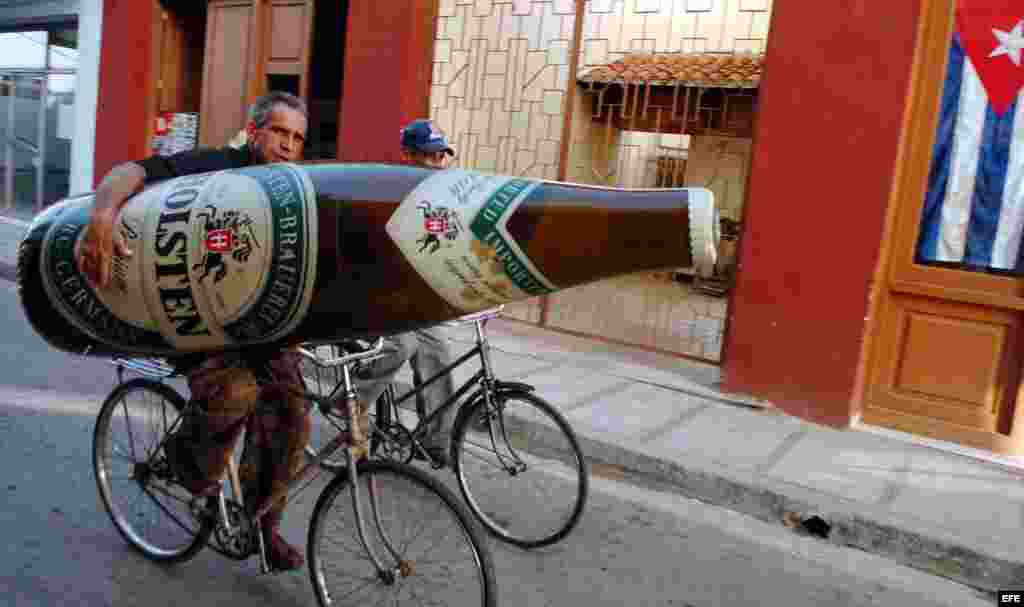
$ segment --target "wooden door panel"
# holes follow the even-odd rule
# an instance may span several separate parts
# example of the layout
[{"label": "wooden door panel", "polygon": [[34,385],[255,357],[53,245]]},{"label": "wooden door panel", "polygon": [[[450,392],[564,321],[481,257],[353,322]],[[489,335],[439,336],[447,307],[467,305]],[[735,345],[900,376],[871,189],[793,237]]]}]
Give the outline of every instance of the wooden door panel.
[{"label": "wooden door panel", "polygon": [[271,65],[277,62],[299,62],[303,59],[307,44],[307,37],[300,35],[306,31],[310,19],[309,8],[304,0],[291,2],[273,2],[271,12],[270,52],[267,58]]},{"label": "wooden door panel", "polygon": [[1004,353],[1003,347],[1007,338],[1007,326],[910,310],[905,314],[903,359],[895,378],[898,389],[962,403],[967,407],[979,408],[991,406],[992,388],[998,378],[999,365]]},{"label": "wooden door panel", "polygon": [[253,42],[253,7],[251,2],[234,1],[210,2],[208,10],[207,35],[203,82],[203,99],[200,120],[200,145],[217,147],[225,145],[245,124],[247,107],[246,98],[250,76],[250,53]]},{"label": "wooden door panel", "polygon": [[897,294],[893,294],[884,306],[877,346],[877,361],[869,401],[872,406],[985,432],[1008,432],[1020,373],[1020,334],[1022,315],[1016,312]]},{"label": "wooden door panel", "polygon": [[266,74],[290,75],[299,77],[299,97],[308,98],[308,88],[310,56],[312,43],[312,29],[315,9],[313,0],[274,0],[270,8],[271,16],[269,20],[267,33],[269,50],[266,59]]}]

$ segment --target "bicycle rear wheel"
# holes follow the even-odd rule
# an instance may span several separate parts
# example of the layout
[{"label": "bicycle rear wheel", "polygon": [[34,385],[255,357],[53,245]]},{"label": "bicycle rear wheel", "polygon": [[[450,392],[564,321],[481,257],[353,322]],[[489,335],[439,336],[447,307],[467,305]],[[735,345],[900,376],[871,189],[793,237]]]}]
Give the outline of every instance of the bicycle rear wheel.
[{"label": "bicycle rear wheel", "polygon": [[425,604],[455,607],[495,606],[497,597],[491,556],[480,529],[457,497],[437,481],[414,467],[387,461],[369,461],[360,464],[358,470],[359,493],[368,542],[385,564],[385,571],[378,571],[359,538],[348,475],[337,475],[319,497],[312,516],[307,543],[307,557],[312,584],[320,605],[344,605]]},{"label": "bicycle rear wheel", "polygon": [[500,539],[523,548],[538,548],[558,542],[571,532],[582,516],[589,489],[589,472],[576,436],[567,420],[547,402],[525,390],[503,390],[492,393],[493,409],[488,408],[482,397],[461,411],[455,423],[453,435],[453,466],[460,489],[469,507],[487,529]]},{"label": "bicycle rear wheel", "polygon": [[184,399],[170,386],[143,377],[122,383],[116,387],[103,403],[95,425],[93,441],[93,458],[94,472],[101,499],[117,530],[133,547],[152,560],[172,563],[184,561],[192,557],[206,544],[213,527],[213,521],[204,516],[197,519],[190,508],[191,494],[175,482],[161,444],[186,404]]}]

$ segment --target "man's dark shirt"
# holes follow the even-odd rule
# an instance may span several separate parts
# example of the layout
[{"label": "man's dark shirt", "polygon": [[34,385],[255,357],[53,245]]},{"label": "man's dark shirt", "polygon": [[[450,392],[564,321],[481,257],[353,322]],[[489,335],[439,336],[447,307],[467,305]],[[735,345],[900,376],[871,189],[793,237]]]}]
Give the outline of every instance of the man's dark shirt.
[{"label": "man's dark shirt", "polygon": [[248,145],[238,150],[230,147],[218,148],[207,148],[184,151],[170,156],[163,156],[155,155],[140,161],[135,161],[138,165],[142,166],[146,173],[145,186],[161,181],[182,176],[208,172],[246,167],[254,163]]}]

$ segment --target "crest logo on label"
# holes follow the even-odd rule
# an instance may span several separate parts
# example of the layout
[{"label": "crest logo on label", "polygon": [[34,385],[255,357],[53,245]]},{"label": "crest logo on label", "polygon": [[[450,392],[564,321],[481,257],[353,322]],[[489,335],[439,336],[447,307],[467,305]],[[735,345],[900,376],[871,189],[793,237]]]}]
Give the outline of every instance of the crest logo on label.
[{"label": "crest logo on label", "polygon": [[244,213],[234,210],[225,211],[218,216],[220,210],[212,205],[206,205],[207,211],[198,213],[198,217],[204,218],[205,244],[202,259],[193,265],[193,271],[203,270],[199,280],[204,280],[213,272],[214,283],[218,283],[226,277],[229,269],[225,254],[230,253],[230,258],[241,264],[247,262],[254,249],[261,247],[253,228],[253,219]]},{"label": "crest logo on label", "polygon": [[218,229],[208,232],[205,243],[207,250],[218,253],[223,253],[231,250],[234,245],[234,237],[232,231],[225,229]]},{"label": "crest logo on label", "polygon": [[442,247],[442,237],[449,248],[463,230],[457,213],[453,210],[443,206],[434,206],[428,201],[422,201],[415,207],[423,213],[423,227],[426,234],[415,241],[420,245],[419,253],[429,250],[430,253],[435,253]]}]

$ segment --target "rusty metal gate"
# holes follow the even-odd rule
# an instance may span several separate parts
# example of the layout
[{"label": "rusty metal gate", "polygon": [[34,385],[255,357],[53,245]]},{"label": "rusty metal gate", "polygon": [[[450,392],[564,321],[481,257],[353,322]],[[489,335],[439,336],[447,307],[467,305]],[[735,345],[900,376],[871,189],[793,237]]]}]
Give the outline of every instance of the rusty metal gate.
[{"label": "rusty metal gate", "polygon": [[430,116],[448,135],[457,151],[456,165],[485,171],[626,188],[696,186],[712,189],[723,219],[719,267],[713,280],[696,279],[689,268],[616,278],[507,306],[509,316],[547,327],[714,362],[720,360],[728,297],[734,272],[735,241],[740,225],[756,103],[772,0],[439,0]]}]

